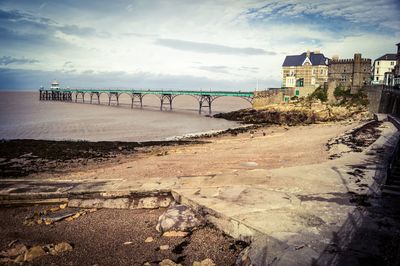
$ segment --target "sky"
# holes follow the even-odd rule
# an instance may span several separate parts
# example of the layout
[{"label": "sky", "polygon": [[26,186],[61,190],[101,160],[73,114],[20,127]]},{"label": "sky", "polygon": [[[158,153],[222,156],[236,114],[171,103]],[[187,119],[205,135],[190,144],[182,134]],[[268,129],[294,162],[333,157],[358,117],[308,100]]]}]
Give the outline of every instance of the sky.
[{"label": "sky", "polygon": [[43,86],[48,87],[55,78],[63,87],[80,88],[156,88],[186,89],[247,90],[261,89],[281,86],[281,67],[286,55],[300,54],[308,50],[318,50],[328,57],[352,58],[354,53],[362,53],[363,57],[375,59],[384,54],[396,52],[396,43],[400,43],[400,0],[336,0],[311,1],[307,0],[268,1],[246,0],[236,1],[220,0],[161,0],[157,1],[149,0],[98,0],[94,1],[66,0],[39,1],[34,0],[0,0],[0,90],[33,90]]}]

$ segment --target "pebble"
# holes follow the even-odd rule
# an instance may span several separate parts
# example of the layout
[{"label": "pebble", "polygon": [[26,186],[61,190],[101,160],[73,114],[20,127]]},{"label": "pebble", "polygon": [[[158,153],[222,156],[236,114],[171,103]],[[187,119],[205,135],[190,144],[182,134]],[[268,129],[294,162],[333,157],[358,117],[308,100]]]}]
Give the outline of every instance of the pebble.
[{"label": "pebble", "polygon": [[193,262],[192,266],[215,266],[216,264],[211,259],[207,258],[200,262],[196,261]]},{"label": "pebble", "polygon": [[180,264],[178,264],[173,261],[169,259],[165,259],[163,260],[158,264],[161,266],[183,266]]},{"label": "pebble", "polygon": [[169,249],[169,245],[161,245],[160,248],[160,250],[168,250]]},{"label": "pebble", "polygon": [[74,248],[68,243],[66,242],[62,242],[58,244],[57,243],[54,247],[54,250],[58,253],[69,251],[70,251]]},{"label": "pebble", "polygon": [[170,231],[166,232],[162,235],[165,237],[184,237],[188,235],[188,232],[178,231]]},{"label": "pebble", "polygon": [[151,237],[147,237],[149,238],[146,238],[145,242],[148,243],[153,242],[154,239]]}]

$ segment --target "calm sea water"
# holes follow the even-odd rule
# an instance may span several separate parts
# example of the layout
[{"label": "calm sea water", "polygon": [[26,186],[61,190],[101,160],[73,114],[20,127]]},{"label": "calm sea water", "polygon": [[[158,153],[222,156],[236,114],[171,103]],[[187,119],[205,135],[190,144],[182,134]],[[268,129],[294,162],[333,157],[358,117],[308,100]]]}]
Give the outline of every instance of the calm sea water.
[{"label": "calm sea water", "polygon": [[[174,99],[173,106],[173,111],[166,110],[160,111],[160,101],[155,95],[148,95],[143,98],[144,108],[140,109],[138,105],[131,110],[129,96],[123,95],[120,99],[120,107],[108,106],[108,99],[104,94],[101,98],[101,105],[94,104],[70,103],[46,101],[39,101],[39,93],[31,92],[0,92],[0,139],[35,139],[58,140],[88,140],[93,141],[110,140],[133,141],[160,140],[168,139],[173,137],[225,129],[238,126],[237,123],[220,119],[205,117],[206,111],[202,115],[198,114],[198,101],[190,96],[179,96]],[[213,113],[224,112],[250,107],[249,103],[242,99],[231,97],[223,97],[215,100],[213,104]]]}]

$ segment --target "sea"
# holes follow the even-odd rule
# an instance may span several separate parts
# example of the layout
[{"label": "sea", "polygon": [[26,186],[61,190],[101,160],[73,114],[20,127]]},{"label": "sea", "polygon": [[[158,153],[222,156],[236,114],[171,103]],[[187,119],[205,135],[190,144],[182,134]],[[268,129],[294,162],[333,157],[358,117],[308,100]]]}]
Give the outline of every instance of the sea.
[{"label": "sea", "polygon": [[[100,98],[100,103],[89,104],[89,99],[87,95],[84,103],[49,101],[39,101],[39,92],[0,92],[0,139],[76,140],[97,141],[137,141],[166,140],[177,139],[188,136],[221,131],[230,128],[241,127],[238,123],[208,116],[208,108],[204,108],[202,114],[198,113],[198,102],[194,97],[185,95],[176,97],[173,101],[173,110],[169,111],[169,106],[165,106],[164,110],[160,111],[160,100],[154,95],[146,95],[143,99],[143,109],[136,103],[132,109],[129,95],[121,95],[119,107],[114,103],[108,107],[108,97],[103,94]],[[214,101],[212,107],[213,114],[251,107],[250,103],[243,99],[232,97],[221,97]]]}]

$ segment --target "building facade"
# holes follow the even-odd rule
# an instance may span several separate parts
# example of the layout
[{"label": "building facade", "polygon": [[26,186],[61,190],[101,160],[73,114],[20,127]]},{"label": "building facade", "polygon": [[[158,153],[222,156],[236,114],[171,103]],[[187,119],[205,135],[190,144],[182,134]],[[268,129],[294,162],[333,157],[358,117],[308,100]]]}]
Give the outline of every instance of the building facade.
[{"label": "building facade", "polygon": [[372,84],[382,84],[389,85],[388,82],[390,81],[388,77],[389,77],[396,64],[396,59],[397,55],[395,54],[385,54],[374,61],[373,70],[373,79]]},{"label": "building facade", "polygon": [[351,88],[352,91],[356,91],[362,87],[362,86],[370,84],[371,78],[371,59],[362,58],[361,54],[354,54],[354,59],[339,59],[337,56],[332,58],[329,62],[329,74],[328,78],[330,83],[336,83],[337,86],[341,85],[347,88]]},{"label": "building facade", "polygon": [[393,79],[391,83],[391,85],[397,87],[395,88],[400,88],[400,42],[399,44],[398,42],[397,47],[396,64],[392,72],[393,74]]},{"label": "building facade", "polygon": [[329,59],[324,56],[323,54],[318,51],[312,52],[308,51],[298,55],[294,55],[286,56],[282,66],[283,77],[282,83],[282,87],[289,88],[295,88],[295,96],[301,97],[306,96],[314,91],[317,87],[322,86],[328,81],[328,63]]}]

